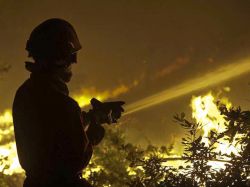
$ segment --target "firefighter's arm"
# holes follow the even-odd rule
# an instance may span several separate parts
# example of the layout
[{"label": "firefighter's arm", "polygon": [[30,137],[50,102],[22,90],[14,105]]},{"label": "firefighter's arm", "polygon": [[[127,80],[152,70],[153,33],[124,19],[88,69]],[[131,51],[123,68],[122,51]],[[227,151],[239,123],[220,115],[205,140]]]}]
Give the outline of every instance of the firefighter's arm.
[{"label": "firefighter's arm", "polygon": [[95,120],[91,119],[93,117],[91,117],[89,112],[82,111],[83,121],[83,122],[88,139],[91,145],[95,146],[96,145],[100,143],[104,137],[105,133],[105,129],[101,126],[101,124],[96,123]]},{"label": "firefighter's arm", "polygon": [[85,167],[86,167],[90,160],[92,155],[92,145],[89,140],[83,128],[82,127],[82,120],[81,113],[80,109],[77,104],[74,105],[70,104],[70,105],[64,108],[60,119],[61,123],[61,128],[58,129],[58,132],[61,133],[60,138],[61,136],[60,144],[61,142],[63,156],[65,159],[65,165],[69,164],[69,168],[70,167],[81,169]]},{"label": "firefighter's arm", "polygon": [[102,126],[102,124],[108,123],[107,124],[117,123],[117,120],[121,117],[121,113],[125,111],[124,110],[121,106],[125,103],[121,101],[111,102],[101,102],[94,98],[91,100],[91,104],[93,108],[87,112],[82,111],[82,115],[85,126],[87,127],[86,130],[87,135],[92,145],[96,145],[100,143],[103,138],[105,134],[105,130]]}]

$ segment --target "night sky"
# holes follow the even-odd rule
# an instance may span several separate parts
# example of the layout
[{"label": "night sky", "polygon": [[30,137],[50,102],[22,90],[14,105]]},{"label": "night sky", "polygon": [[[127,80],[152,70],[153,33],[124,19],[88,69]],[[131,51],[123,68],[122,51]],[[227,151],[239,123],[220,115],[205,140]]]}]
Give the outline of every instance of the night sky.
[{"label": "night sky", "polygon": [[[28,60],[25,45],[31,31],[36,25],[49,18],[63,18],[73,24],[80,38],[83,48],[78,54],[78,62],[74,67],[74,76],[69,86],[71,93],[80,93],[82,89],[103,92],[107,91],[111,92],[122,85],[128,89],[109,100],[124,100],[128,104],[179,84],[187,80],[202,76],[221,67],[231,63],[235,63],[239,59],[248,59],[250,55],[250,1],[244,0],[230,0],[212,1],[198,0],[194,1],[168,0],[127,0],[99,1],[95,0],[87,1],[83,0],[61,1],[50,0],[34,1],[0,0],[0,64],[10,64],[12,68],[1,76],[0,85],[0,112],[11,107],[15,92],[22,82],[30,75],[24,68],[24,61]],[[127,116],[121,121],[125,121],[122,125],[125,130],[130,141],[143,144],[149,142],[156,144],[165,144],[172,143],[182,132],[179,126],[173,123],[172,116],[176,113],[185,112],[190,113],[190,101],[193,95],[205,94],[211,90],[217,93],[225,87],[231,87],[231,91],[225,94],[236,106],[240,105],[244,108],[250,109],[250,74],[246,74],[225,82],[189,94]]]}]

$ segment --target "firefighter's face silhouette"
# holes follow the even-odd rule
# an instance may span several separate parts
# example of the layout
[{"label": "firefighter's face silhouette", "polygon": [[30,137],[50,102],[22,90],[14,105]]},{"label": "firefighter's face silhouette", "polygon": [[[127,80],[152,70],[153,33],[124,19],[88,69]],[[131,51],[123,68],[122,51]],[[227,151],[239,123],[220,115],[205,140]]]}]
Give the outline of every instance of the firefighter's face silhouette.
[{"label": "firefighter's face silhouette", "polygon": [[55,62],[58,67],[56,71],[57,76],[62,80],[67,83],[68,82],[71,80],[73,74],[72,71],[72,65],[75,63],[77,63],[77,53],[73,53],[68,59],[59,60]]}]

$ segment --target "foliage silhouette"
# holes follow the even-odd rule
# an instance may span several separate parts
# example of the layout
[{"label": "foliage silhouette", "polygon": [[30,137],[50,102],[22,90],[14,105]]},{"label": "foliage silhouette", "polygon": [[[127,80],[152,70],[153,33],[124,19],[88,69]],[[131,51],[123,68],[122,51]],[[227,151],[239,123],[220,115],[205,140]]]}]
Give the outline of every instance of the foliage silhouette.
[{"label": "foliage silhouette", "polygon": [[[226,130],[220,134],[212,130],[208,136],[203,138],[202,124],[197,123],[187,119],[184,113],[174,116],[174,121],[185,130],[185,135],[181,141],[184,147],[183,156],[178,159],[184,162],[183,166],[176,168],[170,166],[166,164],[171,156],[172,145],[164,146],[159,146],[149,145],[144,148],[127,142],[124,133],[118,126],[106,127],[106,136],[103,142],[95,148],[93,157],[90,164],[84,171],[83,176],[87,178],[94,186],[99,187],[109,186],[114,187],[196,187],[200,186],[213,187],[223,187],[227,186],[232,187],[245,187],[250,186],[249,180],[250,168],[250,111],[242,111],[241,107],[228,109],[224,106],[218,104],[221,112],[226,121]],[[216,147],[222,140],[230,142],[236,141],[241,146],[238,154],[226,155],[216,151]],[[23,179],[23,174],[8,176],[0,173],[0,186],[7,187],[20,187]],[[217,170],[213,169],[209,164],[210,161],[223,161],[225,164],[225,169]],[[14,140],[6,135],[6,140],[2,141],[9,141]],[[221,160],[226,158],[226,161]],[[0,158],[0,160],[7,158]]]}]

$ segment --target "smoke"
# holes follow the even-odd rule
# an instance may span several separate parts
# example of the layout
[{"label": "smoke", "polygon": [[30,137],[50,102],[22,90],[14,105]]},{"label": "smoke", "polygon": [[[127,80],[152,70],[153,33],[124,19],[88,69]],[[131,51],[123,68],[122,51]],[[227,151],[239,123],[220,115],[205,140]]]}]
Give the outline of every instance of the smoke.
[{"label": "smoke", "polygon": [[175,62],[162,68],[160,71],[155,74],[154,78],[161,78],[166,76],[170,74],[175,71],[179,70],[180,69],[186,65],[190,62],[190,59],[186,57],[180,57],[176,59]]},{"label": "smoke", "polygon": [[106,100],[110,98],[114,98],[121,95],[126,93],[134,87],[136,87],[139,83],[140,82],[136,80],[129,84],[130,85],[121,84],[113,89],[101,91],[97,90],[97,88],[95,87],[83,88],[79,91],[78,92],[73,94],[72,96],[78,103],[80,107],[84,107],[90,104],[90,100],[93,98],[95,98],[101,101],[102,101]]},{"label": "smoke", "polygon": [[0,64],[0,74],[8,72],[11,68],[11,65],[7,64]]}]

